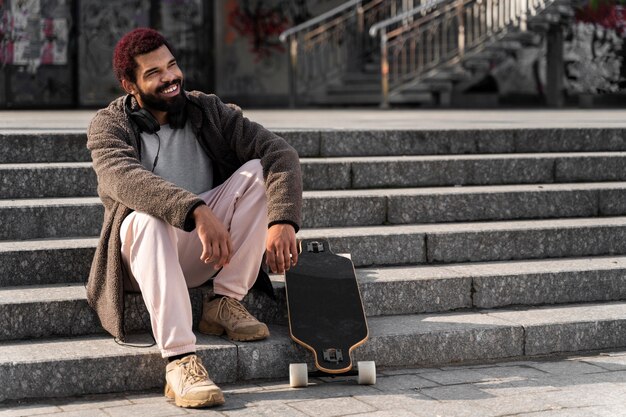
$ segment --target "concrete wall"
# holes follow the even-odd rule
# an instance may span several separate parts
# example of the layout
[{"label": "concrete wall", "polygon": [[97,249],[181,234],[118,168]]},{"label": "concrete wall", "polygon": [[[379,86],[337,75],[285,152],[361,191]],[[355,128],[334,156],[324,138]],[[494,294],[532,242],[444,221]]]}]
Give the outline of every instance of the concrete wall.
[{"label": "concrete wall", "polygon": [[0,2],[0,61],[2,65],[0,73],[0,103],[10,103],[17,106],[72,105],[74,91],[72,62],[75,58],[71,46],[73,34],[72,29],[72,3],[64,0],[11,0]]},{"label": "concrete wall", "polygon": [[288,101],[287,63],[288,59],[285,47],[277,38],[282,31],[331,9],[342,3],[342,0],[301,0],[297,1],[273,0],[215,0],[215,9],[216,93],[226,100],[236,102],[242,105],[286,105]]},{"label": "concrete wall", "polygon": [[81,0],[79,9],[81,33],[79,40],[79,105],[84,106],[102,106],[123,92],[113,74],[111,67],[111,59],[114,46],[121,36],[134,28],[148,26],[155,27],[163,33],[176,49],[177,58],[186,78],[186,89],[207,89],[212,88],[212,58],[209,53],[210,45],[210,2],[199,0],[109,0],[105,3],[99,0]]},{"label": "concrete wall", "polygon": [[[248,106],[286,105],[287,101],[287,55],[284,46],[277,40],[280,32],[341,4],[344,0],[18,0],[0,0],[0,108],[14,108],[101,107],[122,93],[111,71],[111,56],[114,45],[123,34],[135,27],[150,26],[161,30],[175,46],[180,63],[186,75],[186,88],[215,92],[225,100]],[[601,13],[584,9],[578,12],[576,26],[566,29],[566,93],[576,94],[586,89],[601,92],[624,88],[623,41],[626,25],[624,8],[607,0],[609,19]],[[497,81],[500,93],[542,94],[544,87],[544,50],[541,46],[521,51],[504,66],[495,69],[492,75]]]}]

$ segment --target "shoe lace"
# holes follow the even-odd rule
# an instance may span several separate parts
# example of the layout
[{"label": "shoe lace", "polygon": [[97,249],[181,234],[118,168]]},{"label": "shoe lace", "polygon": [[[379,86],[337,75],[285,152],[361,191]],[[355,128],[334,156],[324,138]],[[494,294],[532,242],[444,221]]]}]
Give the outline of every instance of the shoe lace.
[{"label": "shoe lace", "polygon": [[208,377],[208,373],[198,358],[195,355],[190,357],[189,361],[185,367],[186,372],[184,374],[184,384],[194,384],[200,381],[205,381]]},{"label": "shoe lace", "polygon": [[245,307],[236,300],[228,297],[222,297],[219,304],[218,308],[219,320],[225,320],[231,316],[237,319],[246,319],[252,317]]}]

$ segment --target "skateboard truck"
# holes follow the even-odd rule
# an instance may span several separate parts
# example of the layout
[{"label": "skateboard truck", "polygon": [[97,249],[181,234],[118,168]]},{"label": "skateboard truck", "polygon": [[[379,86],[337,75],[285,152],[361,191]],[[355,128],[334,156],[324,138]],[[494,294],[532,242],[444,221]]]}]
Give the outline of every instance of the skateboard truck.
[{"label": "skateboard truck", "polygon": [[324,252],[324,244],[316,241],[312,241],[314,242],[308,242],[307,245],[307,251],[310,252],[317,253]]},{"label": "skateboard truck", "polygon": [[325,349],[323,352],[324,359],[326,362],[335,363],[343,362],[343,357],[342,350],[340,349],[328,348],[330,349]]}]

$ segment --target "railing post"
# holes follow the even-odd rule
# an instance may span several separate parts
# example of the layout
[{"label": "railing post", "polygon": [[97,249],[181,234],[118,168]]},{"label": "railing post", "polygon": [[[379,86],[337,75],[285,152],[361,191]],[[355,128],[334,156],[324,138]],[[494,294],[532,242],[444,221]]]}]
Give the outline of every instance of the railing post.
[{"label": "railing post", "polygon": [[521,0],[521,13],[520,26],[520,30],[524,32],[527,31],[527,24],[529,9],[528,4],[528,0]]},{"label": "railing post", "polygon": [[463,8],[463,0],[457,2],[457,9],[456,7],[457,18],[459,22],[458,35],[458,42],[459,54],[461,57],[464,55],[465,47],[465,16]]},{"label": "railing post", "polygon": [[561,108],[563,105],[563,90],[564,68],[564,38],[563,29],[560,24],[551,24],[547,34],[546,81],[546,99],[548,107],[555,108]]},{"label": "railing post", "polygon": [[487,23],[486,21],[487,29],[487,34],[491,35],[492,31],[493,21],[493,0],[486,0],[487,15],[486,17]]},{"label": "railing post", "polygon": [[298,45],[297,40],[297,35],[292,35],[289,39],[289,72],[288,70],[289,78],[289,108],[296,108],[297,84],[297,49]]},{"label": "railing post", "polygon": [[365,37],[368,36],[365,26],[365,21],[364,10],[360,1],[356,6],[357,20],[357,28],[356,51],[356,60],[355,64],[357,70],[361,70],[364,61]]},{"label": "railing post", "polygon": [[389,104],[389,64],[387,46],[387,36],[385,32],[381,32],[381,103],[380,107],[385,109],[390,107]]}]

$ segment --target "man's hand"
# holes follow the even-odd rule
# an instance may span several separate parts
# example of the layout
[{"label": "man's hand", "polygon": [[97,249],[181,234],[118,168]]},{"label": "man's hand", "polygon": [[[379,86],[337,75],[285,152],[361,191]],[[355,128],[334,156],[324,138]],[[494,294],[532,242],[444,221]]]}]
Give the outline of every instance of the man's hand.
[{"label": "man's hand", "polygon": [[266,246],[266,261],[268,266],[272,272],[282,274],[292,266],[296,266],[298,259],[298,251],[295,230],[292,225],[286,224],[275,224],[269,228]]},{"label": "man's hand", "polygon": [[223,223],[216,217],[207,205],[202,204],[194,209],[193,214],[196,226],[196,230],[203,246],[203,251],[200,259],[205,263],[213,263],[215,271],[229,263],[232,255],[232,245],[230,235]]}]

